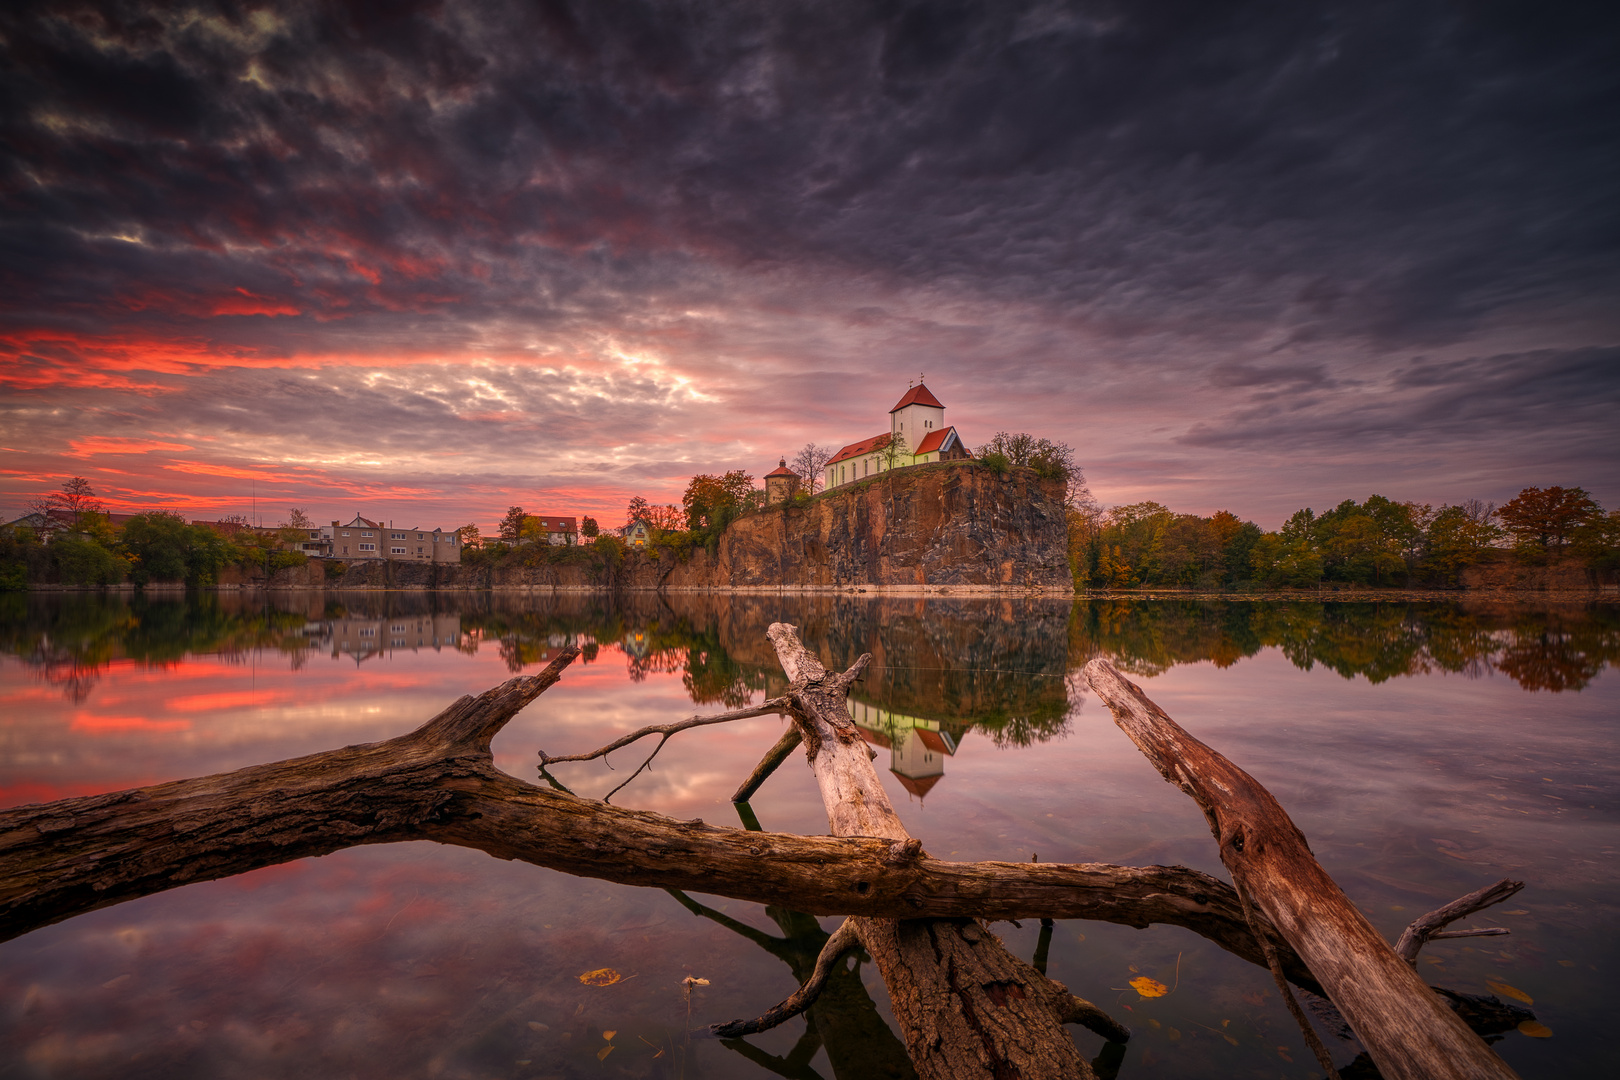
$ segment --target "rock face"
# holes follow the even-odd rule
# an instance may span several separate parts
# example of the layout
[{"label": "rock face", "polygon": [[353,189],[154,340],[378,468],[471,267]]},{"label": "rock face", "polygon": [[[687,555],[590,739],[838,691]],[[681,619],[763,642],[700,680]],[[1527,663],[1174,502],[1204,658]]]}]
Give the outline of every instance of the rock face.
[{"label": "rock face", "polygon": [[1042,482],[1025,469],[1000,478],[975,462],[950,462],[887,472],[798,506],[787,504],[738,520],[724,533],[712,565],[681,567],[671,572],[665,587],[798,588],[995,588],[1072,590],[1061,482]]},{"label": "rock face", "polygon": [[[862,589],[911,592],[1072,591],[1062,482],[1043,482],[1024,469],[1000,478],[973,461],[930,464],[889,472],[799,505],[781,504],[737,520],[723,534],[714,553],[700,547],[683,560],[667,549],[631,550],[617,567],[583,551],[577,559],[532,567],[351,563],[342,576],[322,583],[333,589],[484,589],[522,591],[597,589],[692,591],[740,589],[749,591]],[[307,587],[302,578],[271,587]]]}]

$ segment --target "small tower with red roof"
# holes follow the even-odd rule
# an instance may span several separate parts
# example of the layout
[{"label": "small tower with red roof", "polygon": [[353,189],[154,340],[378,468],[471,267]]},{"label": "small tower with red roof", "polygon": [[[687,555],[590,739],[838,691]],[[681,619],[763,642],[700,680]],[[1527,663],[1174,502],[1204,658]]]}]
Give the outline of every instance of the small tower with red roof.
[{"label": "small tower with red roof", "polygon": [[799,489],[801,481],[797,473],[787,467],[784,456],[779,462],[779,467],[765,475],[766,505],[770,506],[785,502],[793,498]]}]

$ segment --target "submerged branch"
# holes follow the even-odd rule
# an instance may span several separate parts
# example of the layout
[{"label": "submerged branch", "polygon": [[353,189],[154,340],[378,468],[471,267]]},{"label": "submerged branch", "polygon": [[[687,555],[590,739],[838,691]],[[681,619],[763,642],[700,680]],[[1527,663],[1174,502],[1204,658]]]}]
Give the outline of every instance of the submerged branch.
[{"label": "submerged branch", "polygon": [[830,937],[818,955],[812,974],[795,993],[754,1020],[736,1020],[710,1025],[711,1032],[724,1038],[734,1038],[771,1029],[804,1012],[818,999],[835,964],[848,952],[862,944],[853,923],[847,920]]},{"label": "submerged branch", "polygon": [[1483,887],[1414,920],[1402,933],[1395,946],[1396,953],[1410,965],[1415,967],[1419,951],[1427,941],[1467,937],[1507,935],[1509,931],[1504,928],[1482,928],[1457,931],[1449,931],[1442,929],[1452,922],[1506,900],[1524,888],[1524,882],[1503,879],[1493,884]]}]

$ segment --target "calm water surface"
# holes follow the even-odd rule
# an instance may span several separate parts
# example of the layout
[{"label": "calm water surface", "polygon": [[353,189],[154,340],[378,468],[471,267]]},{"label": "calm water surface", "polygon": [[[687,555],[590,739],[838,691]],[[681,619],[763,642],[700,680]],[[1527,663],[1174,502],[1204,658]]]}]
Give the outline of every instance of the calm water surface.
[{"label": "calm water surface", "polygon": [[[582,752],[642,725],[756,701],[783,685],[764,627],[791,620],[831,667],[870,650],[875,662],[851,703],[906,824],[937,857],[1183,864],[1225,877],[1200,812],[1153,771],[1076,677],[1085,660],[1102,654],[1130,672],[1171,716],[1263,781],[1294,817],[1325,867],[1391,940],[1414,916],[1506,875],[1528,882],[1523,893],[1472,924],[1509,926],[1512,936],[1431,943],[1420,966],[1428,981],[1465,993],[1520,991],[1552,1038],[1510,1032],[1496,1047],[1524,1077],[1613,1076],[1620,780],[1616,763],[1620,610],[1426,604],[931,601],[719,598],[542,599],[330,594],[312,599],[0,597],[0,806],[122,789],[399,735],[455,699],[542,664],[566,644],[582,644],[586,656],[495,740],[497,765],[535,781],[535,751]],[[76,918],[0,946],[0,1077],[859,1077],[909,1074],[880,980],[869,963],[845,970],[807,1019],[734,1044],[705,1037],[707,1023],[756,1014],[790,993],[835,922],[723,899],[606,884],[425,843],[357,849],[185,888]],[[1311,1077],[1315,1065],[1265,974],[1183,930],[1068,921],[1055,926],[1049,972],[1134,1028],[1120,1077]],[[615,802],[726,825],[738,821],[727,797],[782,729],[764,718],[684,733]],[[814,833],[827,827],[813,780],[795,756],[751,804],[764,828]],[[581,795],[602,796],[641,761],[631,748],[602,763],[558,767],[556,777]],[[1034,954],[1038,924],[995,926],[1015,953]],[[1174,988],[1150,1001],[1127,987],[1141,973]],[[582,985],[580,975],[605,967],[621,976],[612,986]],[[1353,1042],[1333,1042],[1341,1065],[1357,1054]],[[1101,1040],[1074,1028],[1088,1056]]]}]

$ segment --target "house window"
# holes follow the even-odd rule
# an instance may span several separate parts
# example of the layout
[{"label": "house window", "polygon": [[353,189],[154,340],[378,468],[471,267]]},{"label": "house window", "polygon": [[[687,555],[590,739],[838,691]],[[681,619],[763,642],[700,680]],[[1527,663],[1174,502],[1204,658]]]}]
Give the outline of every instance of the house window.
[{"label": "house window", "polygon": [[423,540],[424,538],[424,534],[420,533],[418,533],[416,538],[419,540]]},{"label": "house window", "polygon": [[362,531],[361,534],[362,537],[370,537],[374,534],[369,531]]},{"label": "house window", "polygon": [[417,548],[417,553],[422,553],[425,551],[425,547],[419,544]]},{"label": "house window", "polygon": [[377,634],[375,628],[359,628],[359,637],[373,637]]},{"label": "house window", "polygon": [[358,547],[360,551],[376,551],[376,545],[372,544],[360,543]]},{"label": "house window", "polygon": [[348,531],[344,531],[340,533],[343,537],[347,537],[351,535]]},{"label": "house window", "polygon": [[392,547],[390,550],[392,554],[403,554],[407,553],[405,547]]}]

